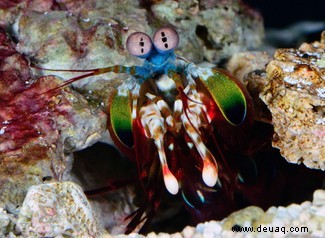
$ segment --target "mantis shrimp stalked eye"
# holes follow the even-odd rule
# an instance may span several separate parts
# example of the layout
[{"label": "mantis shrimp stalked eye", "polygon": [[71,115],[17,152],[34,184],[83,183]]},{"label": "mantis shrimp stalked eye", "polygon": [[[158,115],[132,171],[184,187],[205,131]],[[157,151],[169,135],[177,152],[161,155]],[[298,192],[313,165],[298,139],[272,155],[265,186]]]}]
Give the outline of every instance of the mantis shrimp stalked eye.
[{"label": "mantis shrimp stalked eye", "polygon": [[134,56],[142,58],[146,58],[150,53],[152,48],[152,44],[151,39],[147,34],[139,32],[135,32],[129,36],[126,42],[126,46],[129,53]]},{"label": "mantis shrimp stalked eye", "polygon": [[[146,33],[136,32],[130,35],[126,42],[126,48],[131,55],[145,59],[143,65],[129,67],[118,65],[103,68],[87,70],[72,70],[76,72],[87,72],[87,74],[71,79],[60,87],[89,76],[102,74],[108,72],[125,73],[130,76],[118,87],[109,100],[108,113],[108,130],[117,147],[137,165],[140,182],[147,195],[147,202],[148,208],[140,209],[133,215],[133,219],[127,229],[128,233],[145,218],[145,211],[149,222],[156,209],[162,193],[167,190],[172,195],[181,194],[188,209],[195,211],[191,213],[195,216],[199,216],[201,210],[207,211],[213,196],[225,202],[229,196],[231,201],[230,187],[238,186],[238,168],[231,165],[232,162],[223,155],[223,144],[231,143],[246,132],[252,117],[250,100],[246,91],[233,77],[221,70],[208,68],[201,68],[174,54],[174,49],[178,46],[179,36],[175,29],[168,27],[163,27],[155,32],[152,40]],[[166,190],[159,187],[162,182]],[[221,195],[220,190],[224,190],[225,196]],[[222,210],[222,206],[216,206]]]},{"label": "mantis shrimp stalked eye", "polygon": [[172,28],[168,27],[164,27],[156,31],[153,37],[153,42],[156,49],[158,51],[161,53],[167,52],[172,50],[176,48],[178,46],[179,40],[179,36],[177,32]]}]

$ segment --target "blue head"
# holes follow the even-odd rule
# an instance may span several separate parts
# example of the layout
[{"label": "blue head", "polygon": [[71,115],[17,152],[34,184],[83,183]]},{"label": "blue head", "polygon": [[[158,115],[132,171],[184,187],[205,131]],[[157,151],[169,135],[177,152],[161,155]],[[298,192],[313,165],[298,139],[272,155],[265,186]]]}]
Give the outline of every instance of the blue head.
[{"label": "blue head", "polygon": [[152,40],[147,34],[140,32],[136,32],[130,35],[127,40],[126,46],[130,54],[137,57],[145,59],[143,67],[147,70],[152,74],[160,73],[164,73],[167,68],[173,67],[176,57],[174,53],[174,49],[178,46],[179,40],[178,34],[174,28],[168,27],[163,27],[155,32]]}]

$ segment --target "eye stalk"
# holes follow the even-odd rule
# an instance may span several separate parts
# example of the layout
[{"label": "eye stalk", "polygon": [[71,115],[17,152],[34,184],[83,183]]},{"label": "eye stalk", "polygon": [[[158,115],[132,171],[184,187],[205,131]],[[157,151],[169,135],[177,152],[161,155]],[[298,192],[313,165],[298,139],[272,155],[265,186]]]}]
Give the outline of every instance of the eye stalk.
[{"label": "eye stalk", "polygon": [[175,29],[174,29],[170,27],[164,27],[156,31],[153,37],[153,43],[156,49],[159,53],[167,53],[174,49],[178,46],[179,42],[179,36]]},{"label": "eye stalk", "polygon": [[128,38],[126,42],[126,46],[129,53],[134,56],[141,58],[146,58],[150,53],[152,49],[152,44],[153,46],[151,39],[147,34],[140,32],[133,32]]}]

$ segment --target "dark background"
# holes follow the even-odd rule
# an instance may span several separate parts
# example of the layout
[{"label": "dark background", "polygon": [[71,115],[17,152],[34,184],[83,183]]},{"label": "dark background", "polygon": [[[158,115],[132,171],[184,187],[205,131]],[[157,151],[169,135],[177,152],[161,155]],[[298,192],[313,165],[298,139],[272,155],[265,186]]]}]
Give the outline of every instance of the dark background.
[{"label": "dark background", "polygon": [[266,28],[284,28],[292,24],[303,20],[316,21],[323,21],[325,24],[325,0],[242,0],[247,4],[257,10],[260,11],[264,19],[264,23]]}]

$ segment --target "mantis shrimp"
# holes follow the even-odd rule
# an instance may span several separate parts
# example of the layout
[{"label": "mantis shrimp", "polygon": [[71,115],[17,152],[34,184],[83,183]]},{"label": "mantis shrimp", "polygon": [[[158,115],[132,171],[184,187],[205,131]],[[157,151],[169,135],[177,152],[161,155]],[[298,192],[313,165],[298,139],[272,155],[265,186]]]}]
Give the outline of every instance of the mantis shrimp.
[{"label": "mantis shrimp", "polygon": [[132,231],[136,225],[145,219],[150,220],[151,216],[143,214],[155,213],[159,206],[160,197],[163,192],[161,185],[172,195],[180,194],[184,201],[186,206],[194,216],[200,216],[201,212],[210,213],[209,208],[211,204],[210,194],[219,194],[221,189],[227,191],[225,197],[232,196],[227,188],[231,186],[235,187],[238,182],[238,168],[232,168],[229,161],[223,155],[221,143],[232,143],[240,139],[240,135],[244,134],[252,120],[252,108],[250,99],[244,87],[235,79],[223,70],[208,68],[202,68],[175,54],[174,49],[178,46],[179,36],[175,29],[168,27],[163,27],[155,32],[152,39],[146,34],[142,32],[136,32],[130,35],[126,42],[126,48],[131,55],[145,60],[142,66],[128,66],[117,65],[104,68],[85,70],[65,70],[71,72],[85,72],[85,74],[71,79],[58,87],[51,90],[56,90],[83,78],[110,72],[126,74],[130,77],[120,85],[109,99],[107,127],[114,142],[119,149],[137,165],[139,179],[148,200],[148,206],[140,208],[134,213],[130,215],[133,219],[127,228],[127,232]]}]

